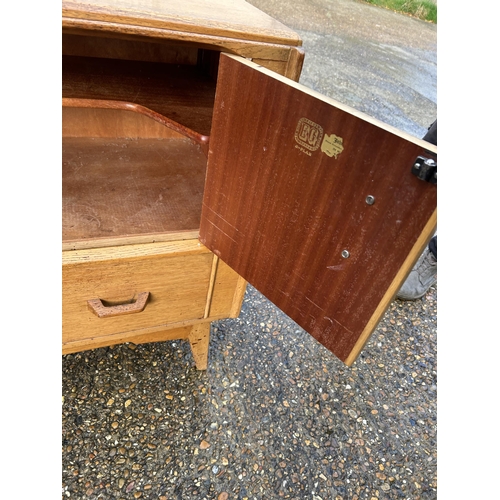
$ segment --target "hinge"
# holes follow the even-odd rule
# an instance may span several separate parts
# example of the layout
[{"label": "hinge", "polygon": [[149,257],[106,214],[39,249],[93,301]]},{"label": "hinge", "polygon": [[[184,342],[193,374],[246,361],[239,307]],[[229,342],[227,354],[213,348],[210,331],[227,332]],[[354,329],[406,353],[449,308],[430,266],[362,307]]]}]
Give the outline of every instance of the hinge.
[{"label": "hinge", "polygon": [[412,173],[420,179],[431,183],[432,184],[437,184],[437,163],[434,159],[430,158],[426,158],[419,156],[415,161],[412,169]]}]

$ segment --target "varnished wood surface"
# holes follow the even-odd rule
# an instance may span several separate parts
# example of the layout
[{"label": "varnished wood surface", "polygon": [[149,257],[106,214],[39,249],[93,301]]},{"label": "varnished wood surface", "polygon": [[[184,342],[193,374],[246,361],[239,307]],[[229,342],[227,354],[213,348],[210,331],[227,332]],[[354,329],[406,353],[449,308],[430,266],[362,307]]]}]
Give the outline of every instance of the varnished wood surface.
[{"label": "varnished wood surface", "polygon": [[209,136],[200,134],[146,107],[125,101],[86,99],[62,98],[63,107],[62,137],[104,137],[133,139],[142,138],[160,139],[169,138],[189,139],[200,146],[206,156],[208,152]]},{"label": "varnished wood surface", "polygon": [[75,56],[63,56],[62,69],[62,90],[63,98],[74,98],[124,101],[141,105],[203,135],[209,135],[210,131],[215,91],[215,81],[195,66],[182,66],[158,63]]},{"label": "varnished wood surface", "polygon": [[[110,261],[90,261],[63,265],[62,278],[63,302],[63,343],[108,336],[122,332],[132,332],[150,328],[166,329],[168,325],[191,320],[204,318],[213,258],[211,253],[196,253],[190,254],[173,255],[168,254],[139,257],[114,258]],[[141,292],[149,292],[148,304],[142,312],[120,316],[100,318],[90,311],[87,305],[88,300],[100,299],[109,303],[119,304],[131,300]]]},{"label": "varnished wood surface", "polygon": [[189,65],[196,66],[198,59],[198,48],[193,45],[166,42],[160,43],[154,41],[132,40],[124,38],[114,38],[97,36],[93,33],[86,36],[63,33],[62,38],[62,56],[71,56],[96,57],[111,59],[119,59],[135,61],[144,61],[171,64]]},{"label": "varnished wood surface", "polygon": [[[244,292],[244,281],[224,263],[216,264],[217,258],[196,239],[192,240],[130,245],[70,251],[63,252],[63,354],[126,342],[142,343],[176,339],[190,339],[194,357],[199,369],[204,369],[207,356],[209,326],[211,321],[238,315]],[[106,301],[107,305],[134,301],[137,292],[142,286],[152,292],[145,310],[128,318],[98,318],[87,308],[85,296]],[[196,337],[201,331],[202,337]]]},{"label": "varnished wood surface", "polygon": [[141,139],[69,137],[63,139],[63,177],[62,181],[63,219],[63,242],[157,233],[164,233],[197,230],[199,226],[206,165],[206,158],[200,148],[187,139]]},{"label": "varnished wood surface", "polygon": [[131,28],[157,28],[180,32],[228,37],[259,42],[278,43],[295,46],[302,45],[297,34],[281,23],[244,1],[230,0],[170,0],[166,3],[152,0],[93,0],[84,2],[75,0],[63,0],[62,5],[63,21],[80,20],[90,23],[103,22],[114,24],[117,31],[121,26]]},{"label": "varnished wood surface", "polygon": [[127,342],[131,342],[137,344],[182,339],[187,339],[191,328],[189,325],[170,329],[161,328],[157,331],[147,331],[146,333],[126,332],[121,332],[116,334],[100,337],[95,337],[88,339],[84,339],[76,341],[63,343],[62,348],[62,354],[74,353],[86,350],[121,344]]},{"label": "varnished wood surface", "polygon": [[116,345],[121,343],[130,342],[137,344],[164,341],[184,339],[188,340],[190,344],[194,363],[199,371],[207,369],[209,348],[210,332],[210,322],[206,321],[199,321],[190,326],[177,327],[144,333],[125,332],[98,338],[87,339],[63,344],[63,354],[75,353],[84,350]]},{"label": "varnished wood surface", "polygon": [[169,255],[172,257],[176,256],[209,253],[209,250],[196,239],[189,239],[185,240],[160,242],[145,244],[134,244],[119,246],[111,246],[99,248],[89,248],[67,251],[63,251],[62,256],[62,265],[65,266],[77,265],[90,262],[110,262],[114,260],[124,259],[149,258],[156,256]]},{"label": "varnished wood surface", "polygon": [[[217,255],[343,361],[354,362],[352,352],[360,352],[359,340],[366,341],[380,319],[374,313],[382,315],[389,288],[394,292],[416,258],[415,245],[431,237],[437,198],[435,186],[417,179],[410,171],[416,156],[438,151],[434,146],[404,134],[258,67],[240,58],[222,55],[221,60],[199,239]],[[300,144],[295,138],[302,118],[322,127],[322,134],[340,136],[344,149],[336,157]],[[371,205],[365,201],[369,194],[376,199]],[[314,133],[309,138],[314,144]]]}]

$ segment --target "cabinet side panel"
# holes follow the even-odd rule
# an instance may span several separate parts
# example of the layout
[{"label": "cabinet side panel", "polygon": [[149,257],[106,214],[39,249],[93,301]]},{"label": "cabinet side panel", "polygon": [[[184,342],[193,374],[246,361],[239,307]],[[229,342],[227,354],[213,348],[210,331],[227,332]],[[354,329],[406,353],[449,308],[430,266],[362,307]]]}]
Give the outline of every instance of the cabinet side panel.
[{"label": "cabinet side panel", "polygon": [[209,311],[209,317],[238,317],[241,308],[241,304],[246,288],[246,282],[234,271],[225,263],[219,259],[217,267],[217,271],[212,298]]},{"label": "cabinet side panel", "polygon": [[434,147],[420,140],[409,138],[357,113],[352,113],[328,99],[320,98],[301,86],[237,58],[222,55],[211,139],[200,233],[201,241],[232,268],[341,359],[346,363],[362,334],[364,343],[380,318],[374,318],[374,313],[383,314],[382,302],[387,301],[388,291],[396,288],[404,277],[401,267],[411,265],[408,257],[419,240],[431,238],[428,224],[436,209],[436,186],[418,179],[411,171],[416,157],[433,155]]}]

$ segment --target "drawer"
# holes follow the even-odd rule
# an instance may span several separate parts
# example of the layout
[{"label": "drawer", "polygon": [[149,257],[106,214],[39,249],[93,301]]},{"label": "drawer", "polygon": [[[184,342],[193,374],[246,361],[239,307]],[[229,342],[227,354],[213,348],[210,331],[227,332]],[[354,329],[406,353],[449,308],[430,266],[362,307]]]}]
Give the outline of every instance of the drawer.
[{"label": "drawer", "polygon": [[[196,240],[180,241],[63,252],[63,345],[104,337],[118,333],[135,332],[166,328],[172,325],[204,318],[207,305],[214,256]],[[89,306],[88,301],[100,299],[105,307],[132,302],[143,292],[150,292],[145,308],[140,312],[108,317],[98,317]]]}]

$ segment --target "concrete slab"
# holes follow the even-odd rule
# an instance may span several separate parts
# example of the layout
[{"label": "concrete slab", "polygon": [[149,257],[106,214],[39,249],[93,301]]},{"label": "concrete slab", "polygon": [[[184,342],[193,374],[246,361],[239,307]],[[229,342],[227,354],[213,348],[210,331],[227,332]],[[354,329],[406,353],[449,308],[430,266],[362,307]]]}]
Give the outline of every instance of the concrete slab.
[{"label": "concrete slab", "polygon": [[249,2],[299,33],[302,38],[306,56],[300,83],[406,132],[421,138],[437,115],[437,25],[354,0],[314,0],[306,2],[299,2],[292,0],[250,0]]}]

